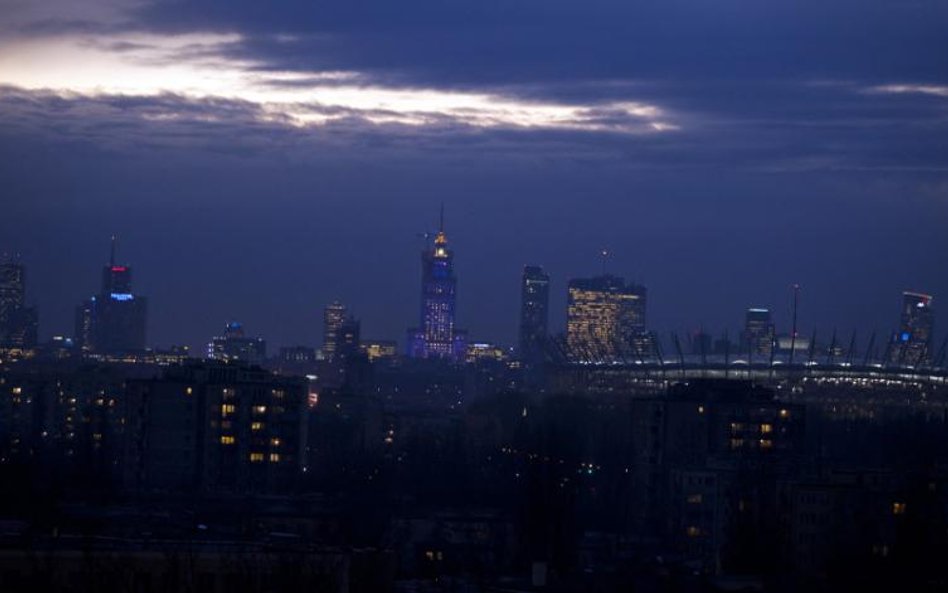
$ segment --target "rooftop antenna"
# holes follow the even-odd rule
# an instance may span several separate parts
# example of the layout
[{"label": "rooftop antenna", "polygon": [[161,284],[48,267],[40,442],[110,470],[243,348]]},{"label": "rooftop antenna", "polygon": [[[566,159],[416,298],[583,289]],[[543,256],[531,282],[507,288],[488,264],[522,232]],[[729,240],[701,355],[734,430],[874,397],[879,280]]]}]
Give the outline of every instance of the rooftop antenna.
[{"label": "rooftop antenna", "polygon": [[607,258],[609,254],[607,249],[603,248],[600,252],[601,262],[601,272],[604,277],[606,274],[606,268]]},{"label": "rooftop antenna", "polygon": [[442,200],[440,207],[439,230],[439,232],[443,233],[444,231],[444,204]]}]

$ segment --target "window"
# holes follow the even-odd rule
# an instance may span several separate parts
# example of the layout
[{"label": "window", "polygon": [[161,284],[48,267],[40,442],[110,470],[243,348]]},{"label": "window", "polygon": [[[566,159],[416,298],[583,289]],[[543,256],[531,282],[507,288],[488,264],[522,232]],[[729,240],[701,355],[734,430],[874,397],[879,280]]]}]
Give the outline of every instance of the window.
[{"label": "window", "polygon": [[236,411],[236,406],[233,404],[223,404],[221,407],[221,415],[225,417],[234,414]]},{"label": "window", "polygon": [[281,400],[284,398],[285,392],[282,390],[273,390],[272,392],[272,396],[274,399]]},{"label": "window", "polygon": [[789,410],[785,409],[780,409],[779,414],[780,418],[784,418],[784,419],[789,417]]},{"label": "window", "polygon": [[232,435],[222,435],[220,439],[222,445],[231,445],[235,444],[235,437]]},{"label": "window", "polygon": [[266,413],[267,409],[268,408],[264,405],[258,405],[253,407],[253,412],[256,414],[261,415]]},{"label": "window", "polygon": [[258,463],[263,461],[264,459],[264,454],[260,452],[251,452],[250,455],[250,461],[254,463]]},{"label": "window", "polygon": [[189,396],[193,394],[193,388],[189,386],[185,390],[185,394]]},{"label": "window", "polygon": [[772,448],[773,444],[771,440],[769,439],[760,439],[759,444],[761,449],[767,450]]},{"label": "window", "polygon": [[265,425],[261,422],[252,422],[251,425],[251,430],[254,431],[259,431],[263,429]]},{"label": "window", "polygon": [[905,514],[906,510],[906,504],[901,502],[894,502],[892,506],[892,511],[894,515],[901,515]]},{"label": "window", "polygon": [[693,538],[701,535],[701,529],[696,526],[688,526],[686,529],[686,533],[688,536]]},{"label": "window", "polygon": [[273,447],[279,447],[281,444],[281,439],[279,438],[271,438],[270,441],[270,445]]},{"label": "window", "polygon": [[269,461],[273,463],[278,463],[280,460],[280,454],[278,453],[270,453],[269,457]]},{"label": "window", "polygon": [[773,425],[768,423],[765,423],[760,425],[760,432],[763,434],[768,434],[772,432],[773,432]]}]

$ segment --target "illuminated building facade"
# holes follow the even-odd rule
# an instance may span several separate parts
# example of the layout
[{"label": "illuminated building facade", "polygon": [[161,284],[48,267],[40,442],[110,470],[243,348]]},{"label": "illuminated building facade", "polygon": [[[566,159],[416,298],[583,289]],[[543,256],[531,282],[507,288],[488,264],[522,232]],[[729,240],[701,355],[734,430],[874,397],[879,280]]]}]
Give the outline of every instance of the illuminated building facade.
[{"label": "illuminated building facade", "polygon": [[549,287],[550,279],[541,266],[525,266],[522,274],[521,291],[521,306],[519,336],[520,357],[527,362],[537,362],[542,360],[544,346],[548,335]]},{"label": "illuminated building facade", "polygon": [[76,340],[81,349],[88,352],[109,354],[140,351],[145,349],[146,341],[147,311],[147,299],[132,292],[132,269],[126,265],[120,265],[115,262],[115,243],[113,237],[112,254],[109,264],[103,268],[101,288],[100,292],[79,306],[76,311]]},{"label": "illuminated building facade", "polygon": [[749,308],[746,313],[744,335],[744,351],[751,354],[769,357],[772,353],[775,337],[775,329],[770,310],[765,308]]},{"label": "illuminated building facade", "polygon": [[395,341],[387,340],[366,340],[361,342],[360,347],[370,362],[381,360],[389,360],[394,359],[397,355],[397,345]]},{"label": "illuminated building facade", "polygon": [[892,346],[890,350],[890,361],[902,365],[917,365],[928,361],[932,355],[930,351],[934,327],[934,311],[932,307],[933,296],[925,294],[907,291],[903,295],[899,332],[894,336]]},{"label": "illuminated building facade", "polygon": [[239,361],[254,364],[262,364],[266,359],[266,341],[258,337],[246,336],[242,324],[236,321],[226,323],[224,332],[222,336],[214,337],[208,345],[207,357],[212,360],[229,361]]},{"label": "illuminated building facade", "polygon": [[338,333],[340,328],[345,322],[348,316],[348,311],[346,306],[337,300],[325,307],[323,319],[324,324],[323,357],[330,359],[335,356],[337,348]]},{"label": "illuminated building facade", "polygon": [[25,270],[23,265],[14,261],[0,261],[0,348],[7,350],[28,350],[36,347],[38,321],[36,309],[25,305]]},{"label": "illuminated building facade", "polygon": [[466,333],[455,328],[456,294],[457,283],[453,268],[453,253],[449,248],[443,225],[443,211],[440,228],[435,238],[433,247],[422,252],[422,274],[420,327],[409,330],[407,343],[409,356],[413,358],[440,359],[457,362],[463,361],[466,354]]},{"label": "illuminated building facade", "polygon": [[568,282],[567,343],[572,360],[616,361],[635,355],[633,349],[641,336],[646,336],[645,324],[646,312],[646,290],[644,286],[628,284],[621,278],[609,275],[587,279],[575,279]]}]

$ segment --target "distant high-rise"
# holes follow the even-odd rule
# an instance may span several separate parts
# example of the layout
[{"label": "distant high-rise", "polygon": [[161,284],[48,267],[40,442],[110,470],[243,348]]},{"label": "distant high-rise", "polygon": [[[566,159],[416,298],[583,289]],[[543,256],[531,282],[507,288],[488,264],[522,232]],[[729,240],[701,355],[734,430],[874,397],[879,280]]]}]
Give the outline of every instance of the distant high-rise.
[{"label": "distant high-rise", "polygon": [[336,355],[338,333],[340,328],[345,321],[348,315],[347,307],[338,301],[334,302],[326,306],[324,310],[324,329],[323,352],[324,357],[331,358]]},{"label": "distant high-rise", "polygon": [[455,328],[456,292],[457,281],[453,269],[453,253],[448,247],[448,242],[444,230],[443,207],[439,231],[435,238],[433,247],[422,252],[422,273],[420,327],[408,330],[408,355],[414,358],[433,358],[462,361],[466,353],[466,333]]},{"label": "distant high-rise", "polygon": [[567,342],[571,357],[575,360],[615,361],[634,354],[636,340],[645,335],[646,302],[647,292],[644,286],[626,283],[622,278],[610,275],[605,275],[594,278],[570,280],[568,289]]},{"label": "distant high-rise", "polygon": [[76,338],[79,346],[85,351],[100,353],[117,353],[144,350],[146,343],[147,307],[147,299],[139,295],[135,295],[132,290],[132,271],[129,266],[117,264],[115,260],[115,240],[113,236],[112,250],[109,264],[103,268],[100,292],[79,306],[76,311]]},{"label": "distant high-rise", "polygon": [[744,337],[744,351],[753,355],[771,356],[775,337],[775,329],[770,310],[765,308],[750,308],[746,311]]},{"label": "distant high-rise", "polygon": [[934,311],[932,307],[933,296],[925,294],[906,291],[903,295],[899,332],[894,336],[893,346],[890,350],[890,359],[898,364],[915,365],[929,360],[932,354],[930,350],[934,327]]},{"label": "distant high-rise", "polygon": [[347,316],[339,326],[336,331],[336,356],[342,359],[350,359],[361,354],[360,341],[361,325],[359,320],[352,316]]},{"label": "distant high-rise", "polygon": [[530,362],[535,362],[541,358],[545,340],[548,334],[549,282],[549,277],[540,266],[525,266],[523,271],[521,287],[521,306],[519,336],[520,357],[524,360]]},{"label": "distant high-rise", "polygon": [[0,261],[0,348],[27,349],[33,348],[37,341],[37,315],[36,308],[25,306],[25,270],[23,265],[17,261]]},{"label": "distant high-rise", "polygon": [[207,358],[224,361],[239,361],[254,364],[263,363],[266,359],[266,342],[262,338],[246,336],[242,324],[235,321],[226,323],[223,335],[214,337],[208,345]]}]

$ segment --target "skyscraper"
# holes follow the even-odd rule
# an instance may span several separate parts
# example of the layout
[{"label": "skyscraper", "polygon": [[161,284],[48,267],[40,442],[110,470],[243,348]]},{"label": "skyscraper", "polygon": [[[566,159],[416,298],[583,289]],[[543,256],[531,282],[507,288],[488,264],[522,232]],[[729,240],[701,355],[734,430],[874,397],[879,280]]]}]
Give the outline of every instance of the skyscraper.
[{"label": "skyscraper", "polygon": [[209,359],[225,361],[240,361],[252,364],[262,364],[266,359],[266,342],[262,338],[246,336],[242,324],[236,321],[230,321],[225,326],[223,335],[214,337],[208,345],[208,350],[207,354]]},{"label": "skyscraper", "polygon": [[523,360],[529,362],[537,362],[542,356],[543,346],[548,334],[549,282],[549,277],[540,266],[528,266],[524,266],[521,285],[521,306],[519,336],[520,355]]},{"label": "skyscraper", "polygon": [[100,353],[117,353],[144,350],[146,342],[147,299],[139,295],[135,295],[132,290],[132,270],[129,266],[117,264],[115,258],[115,240],[113,236],[110,263],[103,267],[100,292],[78,307],[76,311],[76,336],[78,344],[85,351]]},{"label": "skyscraper", "polygon": [[651,342],[645,328],[646,300],[647,292],[644,286],[626,283],[622,278],[610,275],[604,275],[595,278],[570,280],[568,288],[567,343],[573,360],[616,361],[631,355],[636,356],[636,342]]},{"label": "skyscraper", "polygon": [[325,307],[324,312],[324,329],[323,354],[325,358],[331,358],[335,356],[337,348],[338,333],[348,316],[347,307],[337,300]]},{"label": "skyscraper", "polygon": [[915,365],[929,360],[931,356],[930,350],[934,327],[934,311],[932,307],[933,296],[920,293],[905,291],[903,295],[899,332],[893,337],[893,346],[890,350],[891,361],[898,364]]},{"label": "skyscraper", "polygon": [[750,308],[746,311],[744,337],[744,351],[752,355],[770,356],[772,351],[775,337],[775,329],[772,319],[770,310],[765,308]]},{"label": "skyscraper", "polygon": [[453,253],[448,247],[448,242],[444,230],[443,207],[442,208],[439,230],[435,238],[433,247],[425,249],[422,253],[422,271],[420,327],[409,330],[407,348],[409,357],[418,358],[433,358],[460,361],[464,358],[466,351],[466,333],[455,328],[456,290],[457,283],[453,268]]},{"label": "skyscraper", "polygon": [[0,261],[0,348],[9,349],[29,349],[35,347],[37,340],[37,315],[36,308],[25,306],[25,270],[23,265],[13,260]]}]

